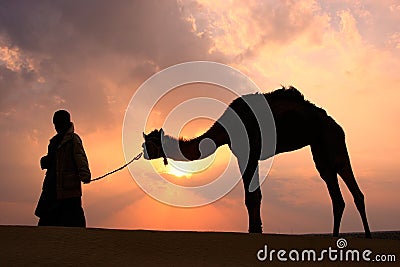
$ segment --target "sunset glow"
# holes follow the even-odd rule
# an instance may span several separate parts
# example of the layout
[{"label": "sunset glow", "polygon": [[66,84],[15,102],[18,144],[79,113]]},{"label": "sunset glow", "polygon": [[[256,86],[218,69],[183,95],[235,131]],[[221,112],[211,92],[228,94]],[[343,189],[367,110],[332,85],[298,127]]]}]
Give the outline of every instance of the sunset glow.
[{"label": "sunset glow", "polygon": [[[172,175],[173,175],[179,178],[182,177],[189,178],[191,177],[191,173],[186,172],[174,167],[175,166],[168,165],[165,167],[166,169],[165,173]],[[163,173],[162,171],[161,173]]]}]

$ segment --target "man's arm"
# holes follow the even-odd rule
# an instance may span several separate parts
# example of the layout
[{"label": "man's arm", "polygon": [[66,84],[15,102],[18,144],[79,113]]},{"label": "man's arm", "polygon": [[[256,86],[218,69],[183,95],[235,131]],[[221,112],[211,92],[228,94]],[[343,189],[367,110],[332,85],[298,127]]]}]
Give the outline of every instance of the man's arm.
[{"label": "man's arm", "polygon": [[73,154],[78,173],[79,176],[81,181],[85,183],[89,183],[91,179],[91,175],[87,158],[86,154],[83,147],[82,142],[79,136],[75,135],[74,137],[73,144]]}]

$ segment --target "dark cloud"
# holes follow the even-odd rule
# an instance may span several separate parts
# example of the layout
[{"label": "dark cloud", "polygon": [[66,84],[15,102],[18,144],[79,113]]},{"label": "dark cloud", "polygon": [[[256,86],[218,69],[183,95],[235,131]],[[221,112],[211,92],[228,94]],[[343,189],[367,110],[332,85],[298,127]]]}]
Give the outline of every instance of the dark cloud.
[{"label": "dark cloud", "polygon": [[[66,105],[82,118],[82,122],[94,128],[113,123],[113,114],[115,106],[111,107],[107,87],[119,86],[119,90],[113,93],[117,95],[132,93],[133,86],[145,80],[148,76],[161,68],[174,64],[190,60],[209,59],[213,56],[207,52],[212,42],[207,37],[199,38],[192,32],[191,25],[185,21],[176,2],[172,1],[92,1],[10,1],[0,3],[0,39],[2,44],[17,51],[32,62],[34,68],[28,72],[21,70],[12,70],[2,67],[0,81],[2,98],[0,108],[3,112],[17,105],[8,99],[18,99],[19,104],[37,111],[32,107],[33,103],[45,104],[51,111]],[[118,108],[123,110],[127,99],[123,96],[123,103]],[[37,83],[40,77],[45,83]],[[40,94],[48,95],[44,100]]]},{"label": "dark cloud", "polygon": [[107,1],[42,1],[34,3],[30,1],[15,1],[4,3],[1,9],[1,31],[7,35],[12,45],[16,45],[24,50],[47,55],[50,54],[54,58],[61,58],[67,61],[72,58],[89,60],[94,56],[101,56],[105,54],[117,54],[150,60],[158,63],[162,66],[166,64],[172,64],[177,62],[177,58],[183,60],[193,59],[194,52],[198,52],[198,58],[203,58],[209,44],[209,40],[198,38],[192,34],[190,25],[183,20],[179,7],[175,1],[115,1],[111,4]]}]

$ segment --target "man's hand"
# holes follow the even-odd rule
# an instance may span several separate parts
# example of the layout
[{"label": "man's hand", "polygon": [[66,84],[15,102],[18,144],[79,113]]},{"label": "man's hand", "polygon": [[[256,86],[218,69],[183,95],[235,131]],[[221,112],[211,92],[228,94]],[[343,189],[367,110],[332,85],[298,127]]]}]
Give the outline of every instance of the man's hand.
[{"label": "man's hand", "polygon": [[89,184],[91,182],[90,178],[89,180],[84,180],[83,183],[85,184]]},{"label": "man's hand", "polygon": [[42,170],[47,169],[48,169],[48,164],[49,166],[48,160],[48,156],[46,155],[47,156],[43,156],[40,161],[40,165]]}]

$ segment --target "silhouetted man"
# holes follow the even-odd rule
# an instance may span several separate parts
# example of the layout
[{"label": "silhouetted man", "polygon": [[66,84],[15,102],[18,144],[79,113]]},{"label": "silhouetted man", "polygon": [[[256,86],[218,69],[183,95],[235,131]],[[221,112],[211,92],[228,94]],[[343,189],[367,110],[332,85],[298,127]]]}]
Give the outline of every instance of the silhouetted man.
[{"label": "silhouetted man", "polygon": [[86,223],[81,200],[82,193],[81,182],[89,183],[91,179],[91,174],[89,169],[88,162],[80,137],[74,133],[74,126],[70,119],[70,114],[64,110],[59,110],[54,113],[53,120],[54,126],[57,133],[50,141],[48,148],[48,154],[40,159],[41,169],[47,169],[40,198],[34,214],[40,218],[38,224],[40,226],[57,226],[80,227],[85,227]]}]

